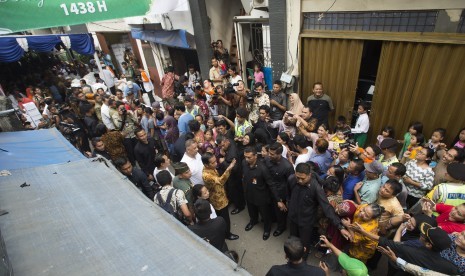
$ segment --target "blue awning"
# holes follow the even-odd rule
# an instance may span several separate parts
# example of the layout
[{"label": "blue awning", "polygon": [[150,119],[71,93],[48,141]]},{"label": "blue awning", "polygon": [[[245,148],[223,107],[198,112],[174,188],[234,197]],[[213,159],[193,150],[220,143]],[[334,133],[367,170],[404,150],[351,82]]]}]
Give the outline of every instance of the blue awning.
[{"label": "blue awning", "polygon": [[58,44],[62,42],[61,37],[69,37],[70,43],[70,48],[80,54],[87,55],[93,55],[95,51],[92,35],[90,34],[71,34],[67,35],[51,35],[29,36],[14,36],[0,37],[0,62],[14,62],[19,60],[24,55],[24,51],[16,39],[26,39],[28,48],[40,52],[50,52]]},{"label": "blue awning", "polygon": [[131,33],[132,37],[136,39],[145,40],[164,45],[172,47],[183,48],[190,49],[191,48],[187,40],[186,34],[186,30],[173,30],[169,31],[165,30],[145,30],[138,28],[132,28]]},{"label": "blue awning", "polygon": [[6,170],[37,167],[52,164],[57,164],[86,159],[79,151],[68,142],[56,128],[38,130],[11,132],[0,132],[0,170]]}]

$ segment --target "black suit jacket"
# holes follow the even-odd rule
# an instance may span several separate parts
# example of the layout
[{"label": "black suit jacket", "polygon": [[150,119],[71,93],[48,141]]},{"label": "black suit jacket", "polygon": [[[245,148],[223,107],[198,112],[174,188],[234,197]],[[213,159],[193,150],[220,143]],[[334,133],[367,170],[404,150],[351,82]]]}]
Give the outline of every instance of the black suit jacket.
[{"label": "black suit jacket", "polygon": [[251,168],[247,162],[244,159],[242,163],[243,177],[243,183],[245,190],[246,200],[258,206],[262,205],[266,205],[271,202],[271,198],[270,185],[272,185],[272,181],[271,176],[267,168],[261,161],[257,160],[257,163]]}]

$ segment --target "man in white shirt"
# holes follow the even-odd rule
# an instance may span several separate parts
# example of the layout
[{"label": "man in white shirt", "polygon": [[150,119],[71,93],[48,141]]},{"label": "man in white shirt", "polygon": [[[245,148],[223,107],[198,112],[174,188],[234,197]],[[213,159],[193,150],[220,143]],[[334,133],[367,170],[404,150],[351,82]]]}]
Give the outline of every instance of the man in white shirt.
[{"label": "man in white shirt", "polygon": [[298,164],[307,162],[310,160],[310,156],[313,154],[314,150],[310,147],[308,146],[308,142],[303,135],[296,135],[294,138],[294,143],[299,154],[296,159],[295,162],[292,162],[292,159],[290,155],[290,151],[288,154],[288,159],[291,163],[292,164],[293,163],[295,169]]},{"label": "man in white shirt", "polygon": [[115,83],[114,79],[115,77],[113,73],[107,69],[106,68],[104,64],[102,64],[102,73],[99,74],[100,78],[104,81],[106,85],[113,95],[114,95],[116,91],[115,88]]},{"label": "man in white shirt", "polygon": [[187,140],[185,144],[186,149],[182,159],[181,158],[181,162],[186,162],[189,167],[192,173],[192,175],[190,179],[193,184],[204,184],[202,176],[203,168],[204,166],[201,159],[201,155],[198,152],[198,145],[195,141],[191,139],[192,140]]},{"label": "man in white shirt", "polygon": [[354,138],[356,142],[357,142],[359,147],[364,147],[365,143],[367,139],[367,134],[370,126],[369,119],[367,112],[369,108],[368,104],[364,102],[362,102],[358,105],[358,109],[357,111],[359,115],[359,116],[356,122],[355,128],[352,128],[351,131],[354,135]]},{"label": "man in white shirt", "polygon": [[111,130],[115,129],[115,127],[111,118],[110,113],[109,100],[111,99],[107,96],[105,96],[104,99],[103,103],[101,107],[101,115],[102,121],[109,130]]}]

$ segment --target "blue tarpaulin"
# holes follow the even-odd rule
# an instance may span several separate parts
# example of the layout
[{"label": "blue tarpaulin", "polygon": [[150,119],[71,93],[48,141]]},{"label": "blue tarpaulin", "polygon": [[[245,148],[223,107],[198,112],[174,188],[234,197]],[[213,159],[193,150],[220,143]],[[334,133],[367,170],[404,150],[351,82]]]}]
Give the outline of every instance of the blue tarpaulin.
[{"label": "blue tarpaulin", "polygon": [[265,82],[269,89],[271,90],[271,89],[273,85],[273,77],[272,68],[270,67],[262,67],[262,70],[264,74]]},{"label": "blue tarpaulin", "polygon": [[24,55],[24,51],[17,41],[17,38],[23,38],[27,40],[28,48],[40,52],[50,52],[58,44],[62,42],[60,37],[65,36],[69,37],[71,44],[70,48],[80,54],[87,55],[93,55],[95,51],[92,35],[90,34],[71,34],[67,35],[51,35],[29,36],[14,36],[0,37],[0,62],[14,62],[19,60]]},{"label": "blue tarpaulin", "polygon": [[163,30],[144,30],[137,28],[132,28],[131,33],[132,37],[136,39],[145,40],[164,45],[171,46],[169,47],[187,48],[187,49],[191,48],[187,41],[186,32],[185,30],[173,30],[169,31]]},{"label": "blue tarpaulin", "polygon": [[86,159],[82,154],[67,141],[57,129],[46,129],[29,131],[13,132],[0,132],[0,170],[7,170],[25,168],[29,168],[53,164],[65,163],[69,161],[74,161]]}]

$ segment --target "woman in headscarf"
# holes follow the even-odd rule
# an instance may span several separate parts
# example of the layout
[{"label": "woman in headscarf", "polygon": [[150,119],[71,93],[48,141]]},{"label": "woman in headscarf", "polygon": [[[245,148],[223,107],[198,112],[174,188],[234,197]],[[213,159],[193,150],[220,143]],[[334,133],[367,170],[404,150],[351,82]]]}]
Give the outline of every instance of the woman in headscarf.
[{"label": "woman in headscarf", "polygon": [[296,93],[291,93],[289,97],[289,101],[290,105],[289,112],[293,113],[294,114],[301,114],[302,110],[304,107],[304,106],[298,94]]}]

